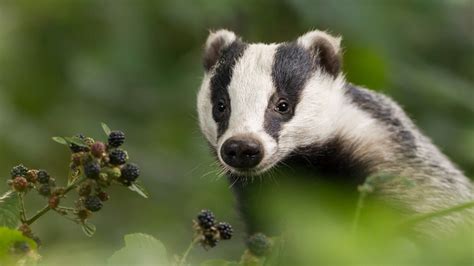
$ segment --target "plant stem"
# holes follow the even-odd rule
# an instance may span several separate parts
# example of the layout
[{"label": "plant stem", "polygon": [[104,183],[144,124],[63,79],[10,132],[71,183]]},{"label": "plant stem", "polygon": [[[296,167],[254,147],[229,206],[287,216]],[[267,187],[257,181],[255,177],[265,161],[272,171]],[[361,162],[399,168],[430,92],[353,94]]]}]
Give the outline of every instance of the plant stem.
[{"label": "plant stem", "polygon": [[474,207],[474,201],[470,201],[470,202],[463,203],[452,207],[429,213],[421,214],[408,219],[401,223],[400,226],[403,227],[409,226],[423,221],[429,219],[441,216],[444,216],[451,213],[461,211],[470,208]]},{"label": "plant stem", "polygon": [[361,191],[359,194],[358,200],[357,202],[356,209],[353,221],[352,228],[352,234],[356,233],[358,226],[362,209],[363,209],[365,199],[367,195],[367,192],[365,191]]},{"label": "plant stem", "polygon": [[[48,212],[52,208],[48,205],[44,206],[39,212],[32,217],[28,219],[27,220],[25,216],[25,220],[23,222],[27,224],[27,225],[31,225],[33,223],[39,218]],[[63,194],[62,193],[63,197],[65,195],[76,187],[86,179],[83,177],[81,178],[80,178],[75,182],[66,187]]]},{"label": "plant stem", "polygon": [[184,253],[181,257],[180,262],[179,260],[178,266],[184,266],[187,258],[189,254],[189,253],[193,248],[195,244],[199,241],[199,237],[195,237],[197,238],[194,238]]},{"label": "plant stem", "polygon": [[26,213],[23,194],[22,192],[18,192],[18,194],[20,205],[20,219],[23,224],[27,219],[26,216]]}]

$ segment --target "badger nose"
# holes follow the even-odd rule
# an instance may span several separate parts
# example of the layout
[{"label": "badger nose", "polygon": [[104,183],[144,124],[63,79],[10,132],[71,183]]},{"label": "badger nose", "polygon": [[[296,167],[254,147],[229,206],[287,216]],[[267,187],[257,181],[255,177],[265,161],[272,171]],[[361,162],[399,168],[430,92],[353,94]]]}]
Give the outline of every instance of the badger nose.
[{"label": "badger nose", "polygon": [[241,169],[248,169],[257,166],[261,161],[263,157],[263,149],[261,143],[257,140],[253,138],[249,137],[232,137],[224,142],[221,148],[221,156],[224,162],[230,166]]}]

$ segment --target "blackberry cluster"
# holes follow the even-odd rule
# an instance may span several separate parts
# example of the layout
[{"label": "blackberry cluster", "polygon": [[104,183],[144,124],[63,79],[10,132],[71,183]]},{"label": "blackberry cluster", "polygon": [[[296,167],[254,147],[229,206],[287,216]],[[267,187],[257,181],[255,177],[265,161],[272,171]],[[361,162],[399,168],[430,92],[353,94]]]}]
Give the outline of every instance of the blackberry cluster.
[{"label": "blackberry cluster", "polygon": [[[121,131],[113,131],[108,134],[106,143],[94,140],[81,134],[71,138],[53,137],[56,142],[67,145],[71,152],[70,173],[67,187],[56,186],[55,180],[46,170],[38,169],[29,169],[21,164],[12,168],[10,172],[11,179],[7,182],[14,192],[25,194],[32,190],[47,198],[47,205],[44,210],[53,210],[60,214],[74,220],[79,223],[85,224],[86,220],[91,217],[92,213],[100,211],[103,207],[103,203],[109,200],[109,194],[105,191],[111,184],[119,184],[132,187],[140,175],[140,170],[137,164],[127,162],[129,158],[127,152],[121,147],[125,141],[125,134]],[[77,191],[78,197],[73,208],[60,205],[62,198],[71,191]],[[19,229],[26,236],[34,238],[34,236],[25,222]],[[135,189],[142,189],[138,185]],[[105,126],[104,131],[108,132]]]},{"label": "blackberry cluster", "polygon": [[196,237],[198,238],[201,245],[206,249],[211,248],[216,246],[219,240],[227,240],[231,239],[233,232],[232,226],[230,224],[223,222],[217,222],[215,217],[213,213],[209,210],[202,210],[197,216],[196,220],[194,222],[194,228]]},{"label": "blackberry cluster", "polygon": [[247,241],[247,246],[250,252],[256,256],[259,257],[266,255],[270,250],[271,246],[271,242],[269,238],[265,235],[261,233],[256,233],[248,238]]}]

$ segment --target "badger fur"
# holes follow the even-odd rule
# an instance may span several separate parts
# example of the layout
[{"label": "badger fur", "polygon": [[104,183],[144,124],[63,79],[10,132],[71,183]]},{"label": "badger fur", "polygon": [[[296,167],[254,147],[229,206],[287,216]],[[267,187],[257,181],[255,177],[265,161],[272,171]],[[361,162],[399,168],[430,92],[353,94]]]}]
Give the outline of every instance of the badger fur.
[{"label": "badger fur", "polygon": [[[468,178],[419,131],[397,103],[386,96],[348,83],[341,71],[341,39],[317,30],[306,33],[295,41],[277,44],[245,43],[232,32],[225,30],[210,33],[204,47],[204,76],[197,100],[200,127],[223,168],[227,172],[250,233],[262,229],[254,224],[249,213],[247,186],[249,181],[281,163],[290,164],[301,159],[306,162],[309,170],[316,170],[331,176],[339,176],[348,180],[362,180],[368,176],[383,175],[405,177],[417,185],[415,189],[409,189],[395,178],[376,190],[383,199],[400,205],[412,215],[430,212],[473,200],[473,188]],[[457,213],[429,221],[431,228],[448,231],[460,224],[472,222],[471,209],[462,213]]]}]

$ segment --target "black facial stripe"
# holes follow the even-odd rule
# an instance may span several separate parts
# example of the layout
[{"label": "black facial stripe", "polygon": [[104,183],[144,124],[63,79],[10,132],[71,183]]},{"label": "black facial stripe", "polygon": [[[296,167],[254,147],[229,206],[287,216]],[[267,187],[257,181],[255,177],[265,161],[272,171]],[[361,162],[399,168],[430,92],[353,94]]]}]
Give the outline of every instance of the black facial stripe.
[{"label": "black facial stripe", "polygon": [[[311,53],[295,43],[281,44],[277,49],[274,59],[272,69],[272,79],[277,92],[270,99],[265,115],[264,127],[266,132],[277,140],[283,123],[289,121],[294,115],[295,108],[298,103],[301,92],[312,73],[317,69]],[[288,113],[283,115],[275,112],[273,108],[280,98],[287,99],[291,109]]]},{"label": "black facial stripe", "polygon": [[[228,127],[229,120],[231,111],[230,106],[230,98],[228,92],[228,87],[231,81],[234,67],[237,61],[243,54],[247,46],[248,45],[238,40],[222,50],[215,72],[210,81],[211,97],[211,102],[213,106],[213,117],[218,126],[218,139],[225,132]],[[226,105],[226,109],[223,113],[219,113],[216,107],[220,100],[224,100]]]},{"label": "black facial stripe", "polygon": [[416,147],[415,138],[406,126],[395,116],[394,111],[391,106],[381,95],[358,88],[351,84],[347,84],[346,93],[351,98],[352,102],[371,116],[387,125],[389,130],[394,133],[392,135],[397,143],[401,144],[401,147],[408,148],[402,152],[408,155],[416,151]]}]

